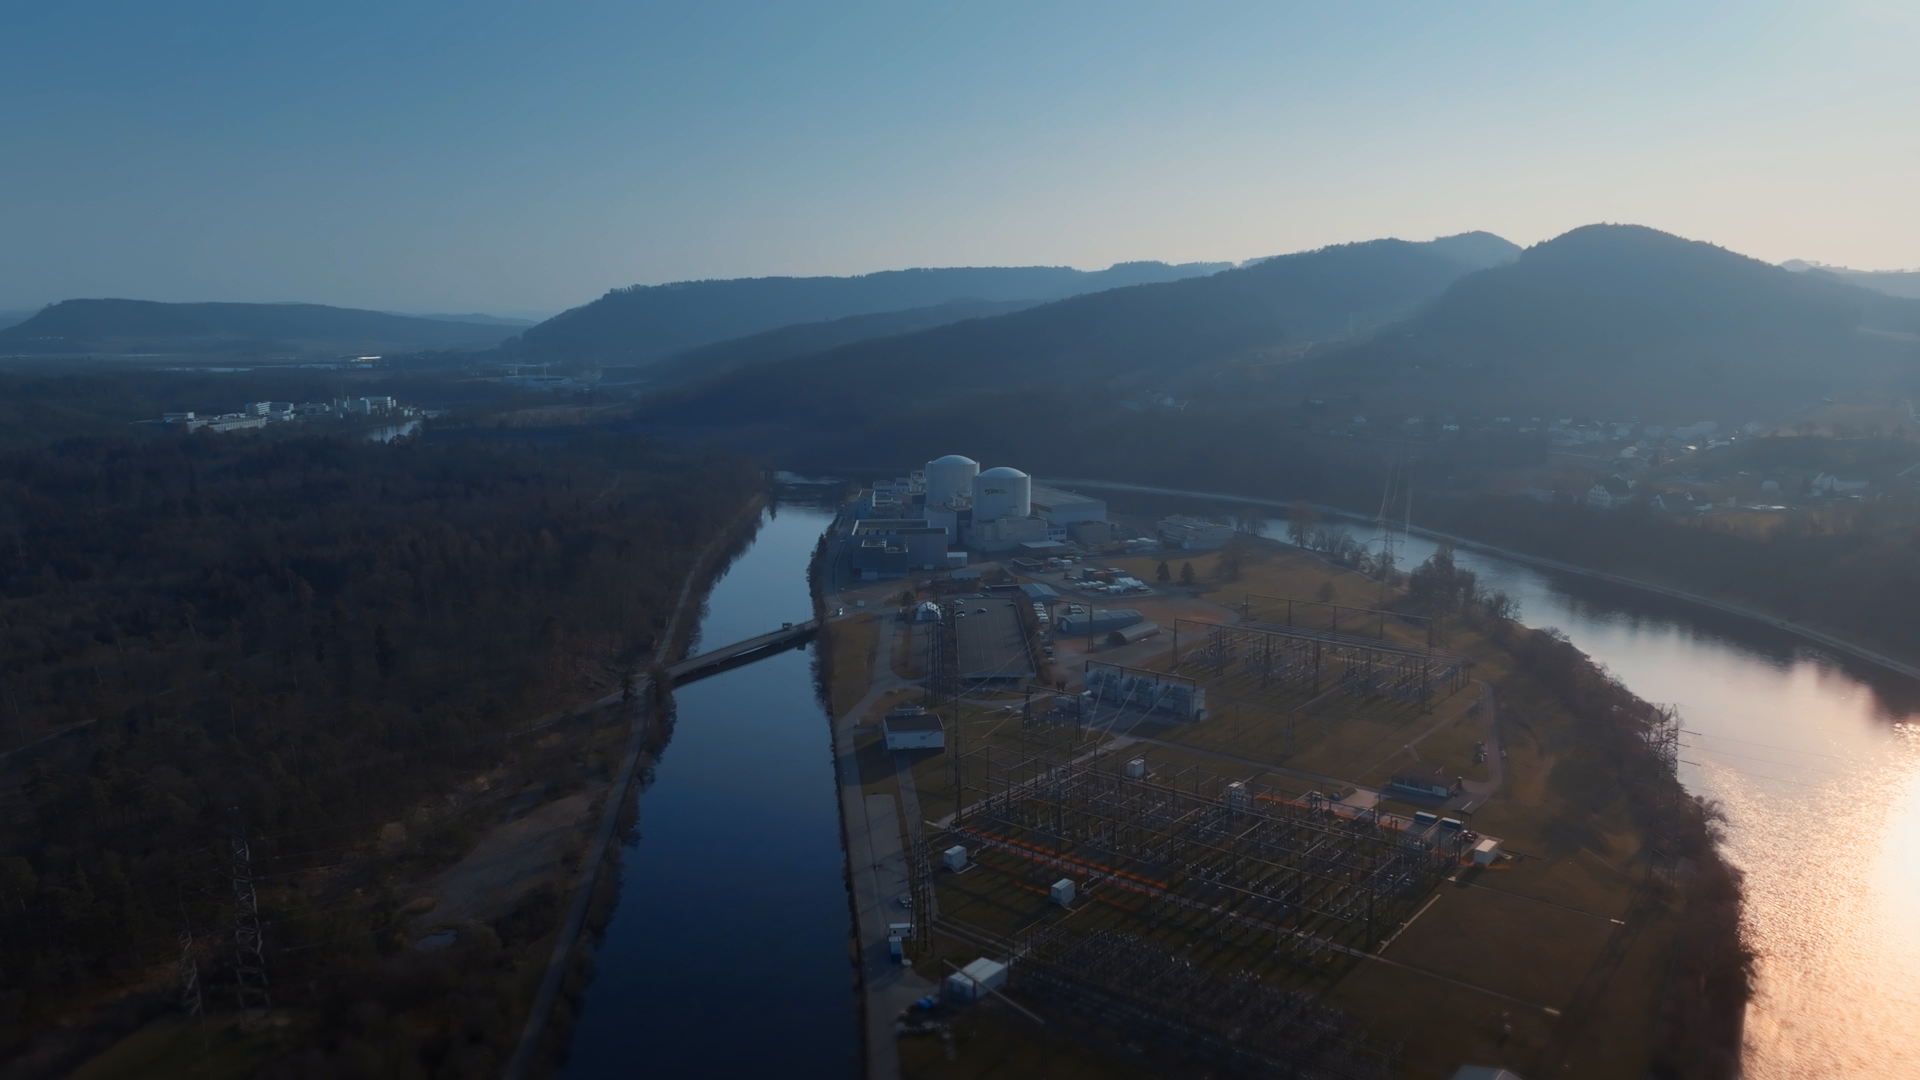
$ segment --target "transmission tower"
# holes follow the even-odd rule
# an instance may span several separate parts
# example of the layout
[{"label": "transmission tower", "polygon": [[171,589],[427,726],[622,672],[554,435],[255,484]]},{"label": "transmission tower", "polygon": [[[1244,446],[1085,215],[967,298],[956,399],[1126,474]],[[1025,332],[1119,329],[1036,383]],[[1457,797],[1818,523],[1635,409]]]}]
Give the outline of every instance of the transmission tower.
[{"label": "transmission tower", "polygon": [[1654,807],[1649,824],[1651,848],[1650,872],[1657,879],[1671,882],[1677,869],[1678,853],[1679,802],[1683,791],[1678,775],[1681,721],[1676,708],[1670,705],[1658,707],[1649,718],[1645,738],[1654,759],[1656,769]]},{"label": "transmission tower", "polygon": [[264,1017],[271,1008],[256,890],[251,869],[250,849],[239,810],[236,806],[233,811],[230,841],[232,858],[230,871],[235,907],[234,933],[236,988],[239,1008],[243,1023],[254,1018],[253,1010],[258,1009],[258,1017]]},{"label": "transmission tower", "polygon": [[183,930],[178,935],[181,952],[179,963],[180,1002],[190,1019],[198,1020],[204,1016],[204,999],[200,985],[197,961],[193,953],[194,939],[190,930]]}]

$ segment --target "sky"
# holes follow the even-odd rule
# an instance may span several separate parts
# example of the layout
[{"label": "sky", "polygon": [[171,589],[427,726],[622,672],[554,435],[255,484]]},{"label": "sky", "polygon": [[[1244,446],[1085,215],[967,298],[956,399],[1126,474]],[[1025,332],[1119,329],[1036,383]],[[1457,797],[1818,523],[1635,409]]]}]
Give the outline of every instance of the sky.
[{"label": "sky", "polygon": [[930,3],[674,3],[262,3],[4,1],[0,37],[0,310],[90,295],[166,300],[305,301],[400,311],[540,315],[584,303],[613,287],[712,277],[857,273],[913,266],[1066,264],[1090,269],[1133,259],[1232,261],[1387,235],[1416,240],[1481,228],[1527,245],[1598,220],[1645,224],[1776,262],[1794,257],[1868,269],[1920,267],[1920,5],[1907,0],[1548,3]]}]

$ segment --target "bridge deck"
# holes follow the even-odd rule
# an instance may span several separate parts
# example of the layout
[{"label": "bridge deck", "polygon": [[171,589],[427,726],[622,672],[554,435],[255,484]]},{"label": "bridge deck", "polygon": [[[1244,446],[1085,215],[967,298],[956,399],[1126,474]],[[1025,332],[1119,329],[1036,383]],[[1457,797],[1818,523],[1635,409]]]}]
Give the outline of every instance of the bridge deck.
[{"label": "bridge deck", "polygon": [[818,629],[816,620],[806,620],[790,627],[732,643],[685,660],[668,668],[668,673],[676,685],[718,672],[763,652],[776,651],[799,644],[812,637]]}]

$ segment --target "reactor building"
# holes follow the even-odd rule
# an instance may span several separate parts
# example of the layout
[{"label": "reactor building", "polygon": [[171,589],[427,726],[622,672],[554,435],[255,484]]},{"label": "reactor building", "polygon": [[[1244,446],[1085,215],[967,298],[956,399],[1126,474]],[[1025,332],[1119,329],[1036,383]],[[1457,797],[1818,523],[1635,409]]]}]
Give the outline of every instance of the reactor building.
[{"label": "reactor building", "polygon": [[1072,546],[1107,542],[1112,536],[1105,501],[1039,485],[1025,472],[1007,465],[983,470],[975,459],[955,454],[934,459],[910,476],[876,482],[860,496],[853,533],[853,568],[865,580],[899,577],[918,570],[965,566],[972,553],[1047,556]]}]

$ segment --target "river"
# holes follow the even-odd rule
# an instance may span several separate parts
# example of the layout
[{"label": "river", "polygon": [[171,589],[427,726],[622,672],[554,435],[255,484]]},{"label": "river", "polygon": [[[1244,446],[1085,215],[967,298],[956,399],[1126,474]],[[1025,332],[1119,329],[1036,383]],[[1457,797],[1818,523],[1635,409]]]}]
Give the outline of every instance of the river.
[{"label": "river", "polygon": [[[597,972],[575,1027],[566,1075],[573,1078],[754,1076],[847,1077],[857,1074],[860,1055],[848,940],[850,914],[839,828],[839,807],[829,722],[816,700],[810,648],[786,652],[678,689],[674,732],[641,799],[637,838],[624,849],[619,904],[596,953]],[[750,547],[731,564],[710,592],[698,640],[717,647],[812,617],[805,570],[815,544],[833,517],[827,509],[787,504],[764,516]]]},{"label": "river", "polygon": [[[1820,652],[1783,633],[1718,612],[1464,551],[1457,561],[1518,600],[1524,623],[1555,627],[1647,701],[1679,705],[1686,731],[1681,778],[1689,789],[1718,802],[1726,814],[1724,851],[1745,875],[1745,934],[1761,959],[1747,1022],[1747,1074],[1754,1079],[1920,1075],[1920,931],[1920,846],[1908,838],[1920,823],[1920,737],[1912,683]],[[623,854],[623,888],[573,1040],[570,1077],[731,1075],[848,1076],[857,1071],[858,1046],[847,942],[848,914],[828,720],[815,702],[809,652],[789,652],[681,689],[674,735],[641,802],[639,837]],[[702,640],[717,646],[810,614],[804,567],[830,512],[787,504],[765,519],[752,545],[717,582],[701,625]],[[1434,545],[1415,537],[1402,551],[1403,567],[1426,559]]]},{"label": "river", "polygon": [[[1462,551],[1455,561],[1520,601],[1523,623],[1556,628],[1645,700],[1679,706],[1685,731],[1680,778],[1690,790],[1718,802],[1726,813],[1724,853],[1745,875],[1744,934],[1760,959],[1755,995],[1747,1015],[1745,1065],[1750,1079],[1920,1075],[1920,843],[1920,738],[1913,683],[1854,661],[1842,662],[1766,626],[1629,589],[1539,571],[1494,557]],[[1409,568],[1431,555],[1434,545],[1414,537],[1400,562]]]}]

